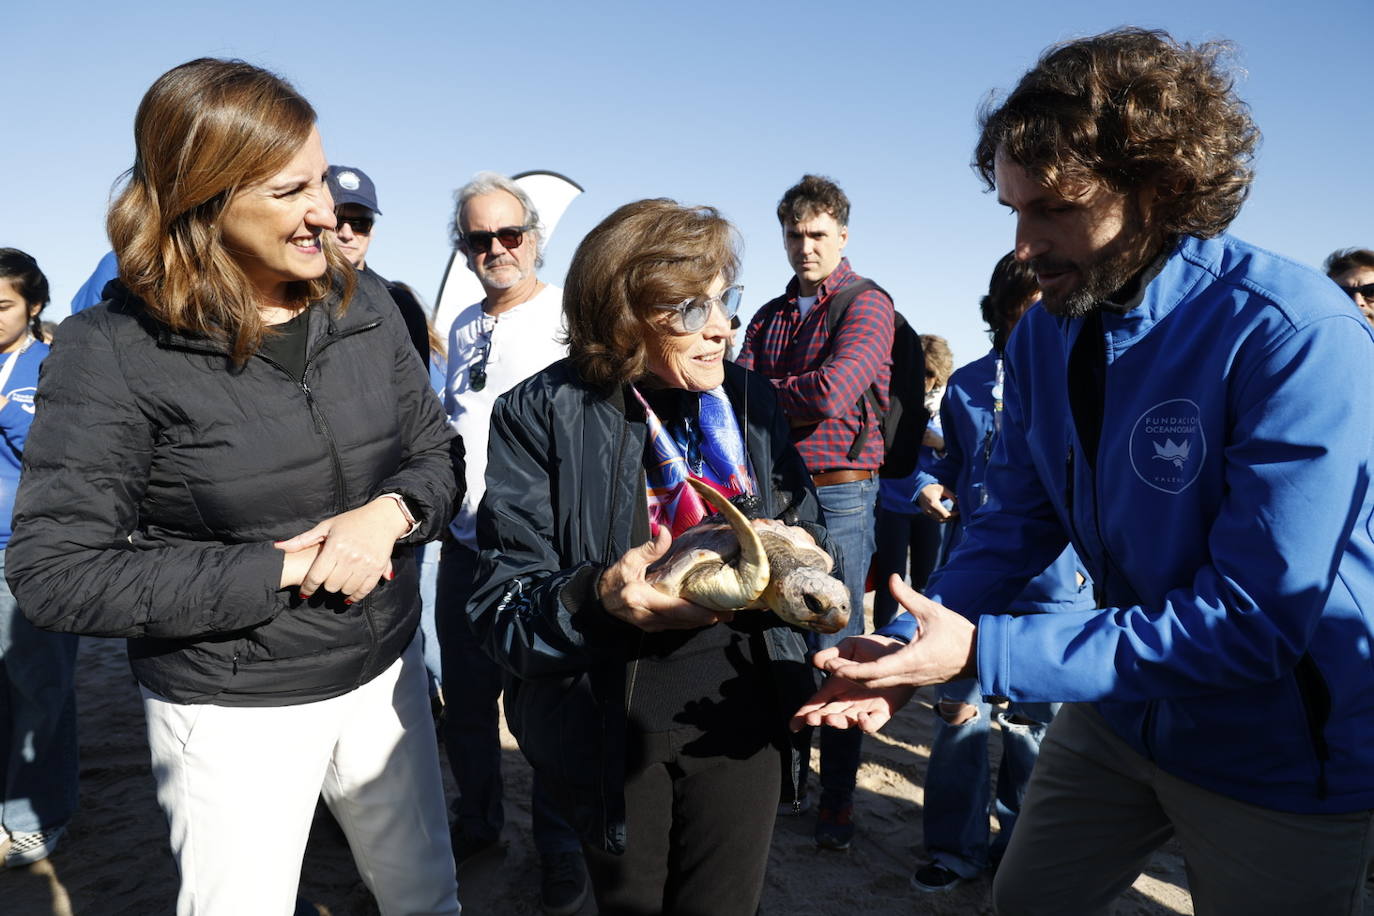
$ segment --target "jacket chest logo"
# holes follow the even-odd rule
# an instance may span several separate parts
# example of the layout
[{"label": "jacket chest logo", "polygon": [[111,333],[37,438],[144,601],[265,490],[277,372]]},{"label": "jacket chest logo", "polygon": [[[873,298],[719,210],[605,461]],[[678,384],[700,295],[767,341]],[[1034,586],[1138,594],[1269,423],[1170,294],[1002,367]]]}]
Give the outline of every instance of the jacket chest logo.
[{"label": "jacket chest logo", "polygon": [[1141,481],[1159,491],[1178,495],[1198,478],[1206,456],[1206,441],[1200,409],[1195,401],[1180,398],[1162,402],[1143,412],[1134,425],[1130,438],[1129,451],[1132,467]]}]

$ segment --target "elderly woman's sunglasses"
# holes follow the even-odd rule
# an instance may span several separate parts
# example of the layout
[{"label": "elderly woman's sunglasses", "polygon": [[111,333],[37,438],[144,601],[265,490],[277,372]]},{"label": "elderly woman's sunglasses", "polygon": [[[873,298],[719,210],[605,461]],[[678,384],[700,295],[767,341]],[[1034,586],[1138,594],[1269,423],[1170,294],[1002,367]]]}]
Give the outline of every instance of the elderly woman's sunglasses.
[{"label": "elderly woman's sunglasses", "polygon": [[466,233],[460,237],[460,244],[469,251],[476,254],[483,254],[490,253],[493,239],[498,240],[504,249],[511,250],[518,248],[522,244],[524,234],[535,228],[529,224],[521,226],[502,227],[495,231],[477,231]]},{"label": "elderly woman's sunglasses", "polygon": [[723,290],[718,296],[712,297],[703,296],[685,300],[677,304],[658,304],[653,307],[677,312],[677,329],[684,334],[698,331],[707,324],[712,307],[719,307],[727,320],[736,317],[742,298],[743,285],[732,285]]}]

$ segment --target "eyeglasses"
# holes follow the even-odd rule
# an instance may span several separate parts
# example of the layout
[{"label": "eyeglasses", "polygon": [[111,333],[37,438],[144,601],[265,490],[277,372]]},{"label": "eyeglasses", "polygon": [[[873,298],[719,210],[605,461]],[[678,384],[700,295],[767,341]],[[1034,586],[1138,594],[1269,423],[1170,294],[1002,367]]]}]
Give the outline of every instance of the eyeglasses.
[{"label": "eyeglasses", "polygon": [[703,296],[689,299],[673,305],[657,304],[652,307],[677,312],[677,329],[683,333],[692,333],[706,326],[712,307],[719,307],[727,320],[736,316],[742,297],[743,285],[732,285],[723,290],[718,296],[712,297]]},{"label": "eyeglasses", "polygon": [[336,215],[336,221],[340,227],[345,224],[349,225],[356,234],[368,236],[374,227],[374,218],[370,217],[360,216],[348,217]]},{"label": "eyeglasses", "polygon": [[1374,301],[1374,283],[1352,286],[1346,286],[1338,284],[1342,290],[1353,299],[1358,295],[1362,296],[1366,301]]},{"label": "eyeglasses", "polygon": [[470,252],[476,254],[483,254],[490,253],[493,239],[497,239],[505,250],[512,250],[517,248],[522,244],[524,234],[533,230],[533,225],[521,225],[523,226],[502,227],[495,231],[475,231],[460,236],[459,244]]}]

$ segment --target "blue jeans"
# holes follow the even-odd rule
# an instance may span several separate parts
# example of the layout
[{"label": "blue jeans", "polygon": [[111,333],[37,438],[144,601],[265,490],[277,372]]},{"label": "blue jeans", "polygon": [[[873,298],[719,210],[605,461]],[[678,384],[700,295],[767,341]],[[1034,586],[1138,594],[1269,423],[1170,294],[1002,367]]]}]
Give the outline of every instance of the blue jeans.
[{"label": "blue jeans", "polygon": [[[875,510],[879,486],[876,478],[821,487],[817,492],[829,538],[830,553],[839,564],[851,599],[851,615],[846,629],[834,634],[807,633],[808,646],[812,652],[836,645],[846,637],[864,633],[863,600],[868,569],[875,549],[874,532]],[[838,729],[822,726],[820,737],[820,805],[834,809],[851,802],[861,758],[862,731],[855,729]],[[803,760],[803,779],[807,771]]]},{"label": "blue jeans", "polygon": [[428,676],[430,696],[435,696],[438,688],[442,686],[442,664],[435,619],[435,600],[442,543],[435,541],[424,545],[414,553],[419,573],[419,588],[422,601],[422,613],[420,625],[424,661]]},{"label": "blue jeans", "polygon": [[[486,655],[473,635],[465,608],[473,589],[477,553],[446,537],[439,566],[435,619],[441,653],[445,704],[442,739],[460,795],[454,805],[456,830],[463,835],[496,839],[504,823],[498,702],[502,688],[500,667]],[[535,772],[532,795],[532,830],[535,847],[541,856],[581,850],[580,838],[556,812]]]},{"label": "blue jeans", "polygon": [[[1004,709],[985,704],[975,678],[942,684],[937,689],[936,726],[926,778],[923,817],[924,842],[931,860],[969,879],[999,861],[1010,839],[1045,731],[1059,704],[1014,702]],[[1001,728],[1002,750],[995,797],[990,799],[989,745],[991,717],[995,715]],[[950,724],[940,713],[940,701],[969,704],[977,709],[973,718],[959,725]],[[995,841],[990,842],[989,804],[998,818],[999,831]]]},{"label": "blue jeans", "polygon": [[33,832],[66,825],[76,810],[78,799],[78,755],[74,682],[78,636],[40,631],[23,617],[3,576],[4,550],[0,548],[0,734],[4,740],[0,762],[0,822],[8,832]]}]

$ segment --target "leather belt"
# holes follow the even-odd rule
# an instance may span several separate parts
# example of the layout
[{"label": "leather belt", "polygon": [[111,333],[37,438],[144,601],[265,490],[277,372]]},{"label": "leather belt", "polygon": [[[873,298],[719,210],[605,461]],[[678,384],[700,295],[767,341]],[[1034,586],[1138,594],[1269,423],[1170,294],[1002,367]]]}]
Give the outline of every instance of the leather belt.
[{"label": "leather belt", "polygon": [[877,472],[872,470],[863,470],[848,469],[826,472],[812,475],[813,486],[820,487],[872,479],[877,477]]}]

